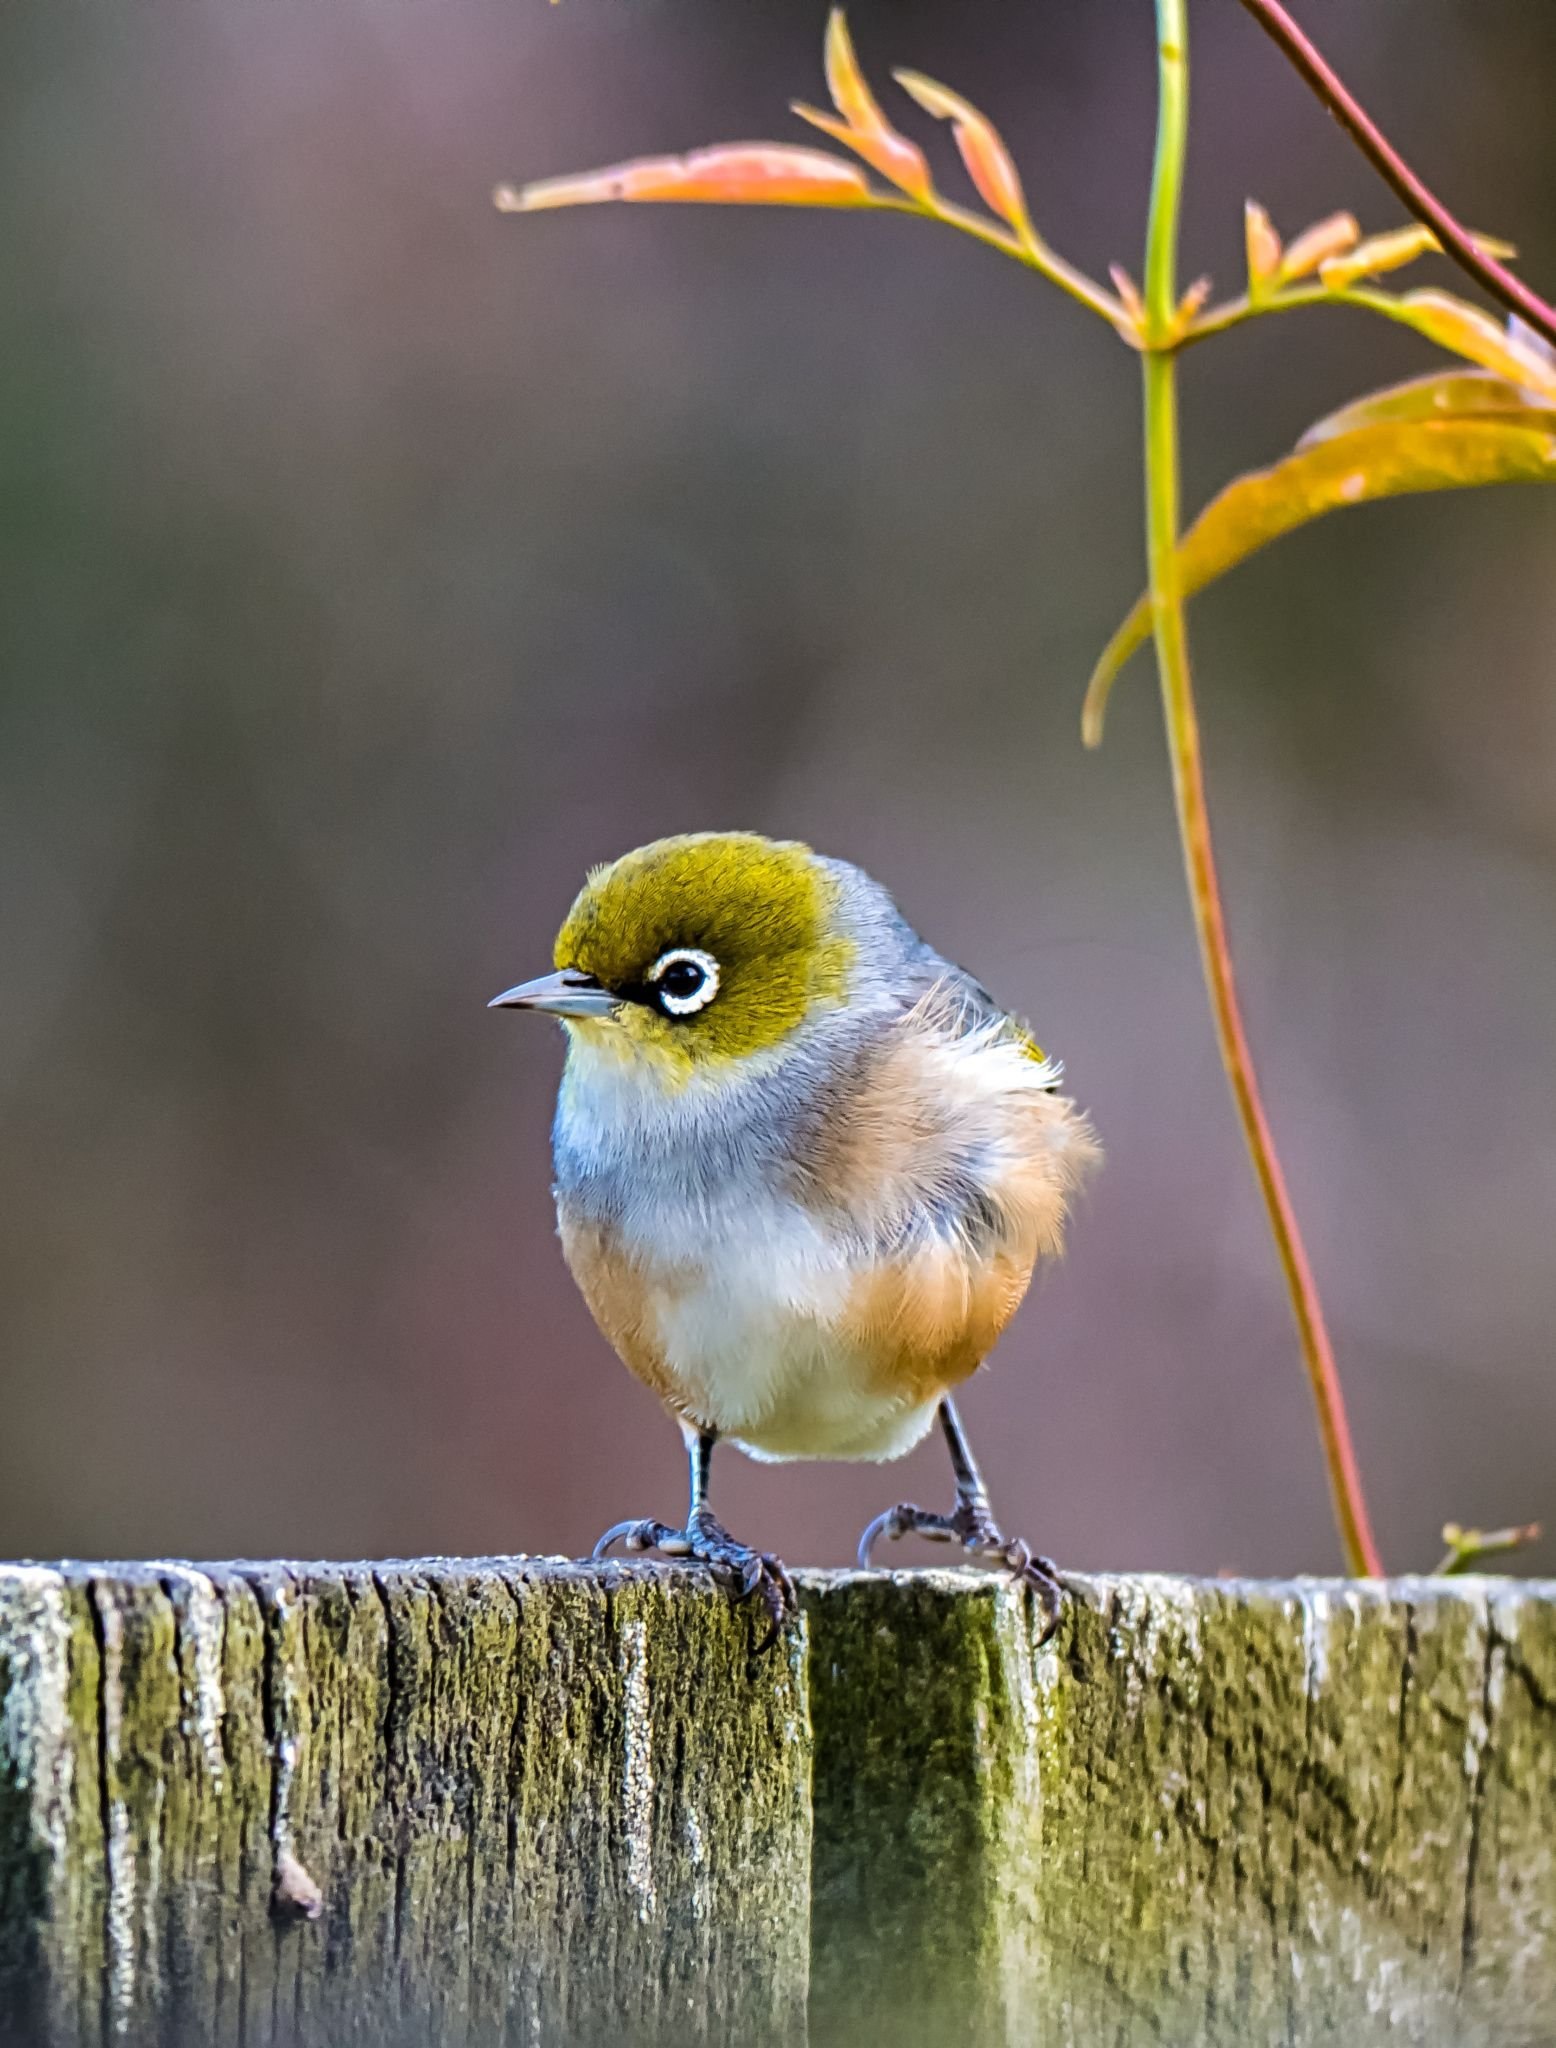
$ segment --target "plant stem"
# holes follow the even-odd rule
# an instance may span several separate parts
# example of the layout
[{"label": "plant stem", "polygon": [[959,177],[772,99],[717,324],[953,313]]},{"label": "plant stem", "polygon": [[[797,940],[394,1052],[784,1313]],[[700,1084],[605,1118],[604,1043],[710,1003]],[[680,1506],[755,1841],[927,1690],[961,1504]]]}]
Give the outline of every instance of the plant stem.
[{"label": "plant stem", "polygon": [[1475,1571],[1485,1558],[1524,1548],[1538,1541],[1543,1533],[1540,1523],[1533,1523],[1491,1531],[1465,1530],[1451,1522],[1443,1529],[1443,1537],[1449,1548],[1435,1571],[1438,1576],[1461,1575]]},{"label": "plant stem", "polygon": [[1256,301],[1244,295],[1208,306],[1187,325],[1180,337],[1180,346],[1186,347],[1254,319],[1311,305],[1361,306],[1411,324],[1397,309],[1397,302],[1385,293],[1363,287],[1338,290],[1316,283],[1290,287]]},{"label": "plant stem", "polygon": [[1245,8],[1274,41],[1414,217],[1432,229],[1446,253],[1500,303],[1556,345],[1556,311],[1499,262],[1478,247],[1473,237],[1406,163],[1278,0],[1241,0]]},{"label": "plant stem", "polygon": [[1133,347],[1136,339],[1129,313],[1120,300],[1034,235],[1030,240],[936,194],[930,204],[884,197],[876,199],[877,206],[953,226],[996,249],[1049,280],[1106,321]]},{"label": "plant stem", "polygon": [[1354,1575],[1381,1574],[1323,1313],[1265,1113],[1238,1002],[1210,829],[1187,645],[1177,553],[1180,500],[1176,366],[1172,343],[1178,223],[1187,135],[1188,97],[1186,0],[1156,0],[1159,83],[1159,116],[1144,277],[1146,325],[1143,361],[1148,558],[1158,665],[1178,822],[1202,963],[1223,1063],[1260,1187],[1293,1307],[1316,1408],[1333,1504],[1348,1569]]}]

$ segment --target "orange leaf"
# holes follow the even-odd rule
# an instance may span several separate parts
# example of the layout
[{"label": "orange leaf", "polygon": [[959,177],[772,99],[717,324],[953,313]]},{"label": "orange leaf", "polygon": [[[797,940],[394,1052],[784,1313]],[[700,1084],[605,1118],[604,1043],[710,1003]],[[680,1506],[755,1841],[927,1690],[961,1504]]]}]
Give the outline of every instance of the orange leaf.
[{"label": "orange leaf", "polygon": [[793,104],[794,113],[853,149],[881,175],[919,201],[928,202],[934,188],[923,152],[887,122],[859,68],[842,9],[834,9],[829,18],[825,42],[825,66],[828,86],[841,121],[800,103]]},{"label": "orange leaf", "polygon": [[[1364,427],[1298,450],[1270,468],[1238,477],[1205,508],[1180,540],[1177,558],[1183,596],[1195,594],[1274,539],[1341,507],[1391,496],[1506,482],[1556,482],[1556,432],[1542,416],[1538,425],[1483,418],[1387,422]],[[1083,738],[1092,747],[1100,741],[1108,695],[1125,661],[1152,636],[1152,603],[1148,592],[1136,603],[1107,646],[1089,681],[1082,713]]]},{"label": "orange leaf", "polygon": [[820,151],[769,144],[730,144],[694,152],[686,156],[636,160],[591,173],[548,180],[519,189],[498,187],[493,201],[502,211],[529,211],[609,201],[679,201],[837,206],[868,206],[880,203],[859,168]]},{"label": "orange leaf", "polygon": [[1025,204],[1020,177],[998,131],[986,117],[959,95],[919,73],[899,70],[892,75],[908,94],[932,116],[951,121],[957,146],[974,187],[990,210],[1014,228],[1024,242],[1037,240]]},{"label": "orange leaf", "polygon": [[791,102],[791,112],[852,150],[881,175],[917,200],[927,202],[934,195],[927,164],[915,145],[889,131],[879,136],[860,132],[841,120],[801,102]]},{"label": "orange leaf", "polygon": [[1556,431],[1556,397],[1540,405],[1532,403],[1532,395],[1492,372],[1480,370],[1437,372],[1367,394],[1313,424],[1296,445],[1302,449],[1362,427],[1391,421],[1436,419],[1501,418]]},{"label": "orange leaf", "polygon": [[1349,212],[1339,212],[1324,219],[1305,230],[1288,245],[1279,267],[1280,282],[1291,282],[1311,273],[1324,261],[1346,251],[1359,239],[1360,225]]},{"label": "orange leaf", "polygon": [[1256,202],[1249,200],[1245,204],[1245,235],[1250,295],[1256,295],[1259,286],[1273,283],[1280,269],[1282,254],[1281,240],[1266,210]]}]

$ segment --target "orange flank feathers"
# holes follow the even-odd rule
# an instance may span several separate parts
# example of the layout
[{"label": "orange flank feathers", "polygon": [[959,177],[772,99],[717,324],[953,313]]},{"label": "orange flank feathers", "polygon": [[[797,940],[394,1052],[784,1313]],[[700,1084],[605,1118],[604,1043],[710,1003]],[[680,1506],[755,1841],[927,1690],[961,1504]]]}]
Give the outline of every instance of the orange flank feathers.
[{"label": "orange flank feathers", "polygon": [[667,1364],[659,1329],[656,1307],[690,1279],[660,1265],[651,1271],[623,1245],[618,1235],[597,1224],[562,1215],[559,1233],[566,1263],[600,1331],[629,1370],[667,1404],[685,1413],[685,1388]]},{"label": "orange flank feathers", "polygon": [[937,1238],[927,1241],[910,1255],[862,1270],[850,1291],[836,1334],[858,1353],[868,1385],[911,1406],[936,1400],[973,1373],[989,1354],[1026,1294],[1032,1271],[1031,1261],[1007,1251],[975,1259],[962,1247]]}]

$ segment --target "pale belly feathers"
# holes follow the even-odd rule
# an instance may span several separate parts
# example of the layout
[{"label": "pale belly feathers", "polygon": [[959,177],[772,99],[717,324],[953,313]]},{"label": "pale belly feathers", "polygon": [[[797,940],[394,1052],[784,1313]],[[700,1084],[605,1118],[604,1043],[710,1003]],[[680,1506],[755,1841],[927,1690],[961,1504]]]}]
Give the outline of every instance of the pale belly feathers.
[{"label": "pale belly feathers", "polygon": [[659,1212],[651,1232],[609,1230],[561,1210],[561,1236],[570,1266],[602,1329],[625,1362],[683,1418],[730,1436],[759,1457],[888,1459],[909,1449],[929,1427],[936,1398],[891,1385],[871,1347],[843,1324],[856,1277],[843,1246],[794,1204],[747,1198],[711,1227],[705,1218]]}]

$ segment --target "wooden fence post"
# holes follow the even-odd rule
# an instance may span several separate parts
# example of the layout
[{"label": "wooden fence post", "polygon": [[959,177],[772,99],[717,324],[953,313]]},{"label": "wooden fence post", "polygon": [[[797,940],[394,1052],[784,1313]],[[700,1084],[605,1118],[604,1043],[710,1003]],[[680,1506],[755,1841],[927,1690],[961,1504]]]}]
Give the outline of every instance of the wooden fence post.
[{"label": "wooden fence post", "polygon": [[1556,2038],[1556,1586],[1498,1580],[1251,1584],[1136,1578],[1080,1580],[1059,1636],[1039,1650],[1025,1596],[975,1572],[805,1574],[802,1617],[778,1652],[751,1660],[756,1621],[694,1571],[504,1559],[376,1564],[0,1566],[0,2043],[5,2048],[574,2048],[597,2043],[1040,2048],[1411,2042],[1455,2048],[1547,2048]]}]

